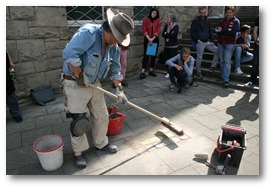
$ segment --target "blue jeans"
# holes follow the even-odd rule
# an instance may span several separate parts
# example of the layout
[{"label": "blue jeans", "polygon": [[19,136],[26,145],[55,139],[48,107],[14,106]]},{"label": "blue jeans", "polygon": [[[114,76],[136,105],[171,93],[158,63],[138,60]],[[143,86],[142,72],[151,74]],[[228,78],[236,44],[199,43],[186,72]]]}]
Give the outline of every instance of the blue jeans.
[{"label": "blue jeans", "polygon": [[243,50],[242,47],[238,46],[235,46],[234,52],[235,60],[235,69],[239,67],[240,67],[240,63],[251,61],[253,58],[253,54],[248,52],[247,51],[245,55],[244,52],[242,55]]},{"label": "blue jeans", "polygon": [[225,82],[229,82],[229,79],[231,67],[231,60],[233,53],[235,45],[233,44],[218,44],[218,50],[220,61],[221,73],[221,77],[224,81]]},{"label": "blue jeans", "polygon": [[168,71],[171,83],[175,85],[176,84],[175,77],[177,78],[177,83],[183,84],[187,84],[191,85],[193,82],[193,78],[192,76],[188,76],[185,72],[186,71],[179,71],[174,67],[168,66]]},{"label": "blue jeans", "polygon": [[13,118],[17,117],[21,115],[18,102],[16,97],[15,92],[11,93],[10,95],[6,94],[6,102],[9,108],[10,114],[11,114]]}]

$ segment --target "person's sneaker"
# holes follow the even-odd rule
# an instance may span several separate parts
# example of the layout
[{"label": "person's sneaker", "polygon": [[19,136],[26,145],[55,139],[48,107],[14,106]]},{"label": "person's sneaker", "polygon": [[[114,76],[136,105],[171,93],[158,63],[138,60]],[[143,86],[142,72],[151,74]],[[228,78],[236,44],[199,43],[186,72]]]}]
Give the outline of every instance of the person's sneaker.
[{"label": "person's sneaker", "polygon": [[80,169],[84,169],[87,165],[86,159],[81,155],[79,156],[74,156],[74,162],[76,166]]},{"label": "person's sneaker", "polygon": [[22,122],[23,120],[24,119],[20,116],[16,116],[18,117],[13,117],[14,120],[18,123]]},{"label": "person's sneaker", "polygon": [[203,80],[203,76],[200,74],[196,74],[195,78],[199,80]]},{"label": "person's sneaker", "polygon": [[175,89],[176,85],[175,84],[171,84],[169,87],[169,90],[173,91]]},{"label": "person's sneaker", "polygon": [[150,71],[149,74],[149,76],[156,77],[157,77],[157,75],[154,71]]},{"label": "person's sneaker", "polygon": [[216,67],[210,67],[210,72],[214,72],[218,69]]},{"label": "person's sneaker", "polygon": [[128,86],[128,82],[125,80],[124,79],[121,83],[121,85],[127,87]]},{"label": "person's sneaker", "polygon": [[115,153],[119,150],[118,149],[116,145],[113,145],[109,143],[107,145],[100,149],[98,148],[95,149],[98,150],[103,150],[110,153]]},{"label": "person's sneaker", "polygon": [[227,88],[229,87],[229,82],[224,82],[224,87]]},{"label": "person's sneaker", "polygon": [[177,93],[180,94],[182,90],[182,85],[183,84],[179,83],[177,85]]},{"label": "person's sneaker", "polygon": [[253,84],[250,80],[248,83],[244,84],[245,87],[253,87]]},{"label": "person's sneaker", "polygon": [[168,72],[165,76],[165,78],[169,78],[169,74]]},{"label": "person's sneaker", "polygon": [[145,73],[141,73],[139,77],[139,79],[143,79],[146,78],[146,74]]},{"label": "person's sneaker", "polygon": [[239,67],[235,69],[235,73],[239,75],[243,75],[245,73],[242,72],[240,67]]}]

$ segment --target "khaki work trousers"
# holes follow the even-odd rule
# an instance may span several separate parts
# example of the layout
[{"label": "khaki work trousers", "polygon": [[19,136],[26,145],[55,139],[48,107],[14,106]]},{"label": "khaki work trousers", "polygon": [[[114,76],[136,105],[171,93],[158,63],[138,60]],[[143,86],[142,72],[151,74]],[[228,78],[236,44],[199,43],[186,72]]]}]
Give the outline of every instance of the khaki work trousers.
[{"label": "khaki work trousers", "polygon": [[[106,135],[108,127],[109,118],[108,117],[107,107],[105,102],[104,93],[89,86],[78,86],[75,80],[69,80],[63,79],[63,92],[66,96],[65,105],[68,112],[73,113],[85,113],[90,111],[90,118],[93,124],[91,129],[92,131],[92,138],[94,142],[94,146],[100,149],[104,147],[104,146],[108,144],[108,138]],[[82,152],[88,149],[89,145],[88,140],[86,134],[84,134],[78,137],[73,137],[70,132],[72,148],[74,152]],[[100,81],[92,85],[101,87]]]}]

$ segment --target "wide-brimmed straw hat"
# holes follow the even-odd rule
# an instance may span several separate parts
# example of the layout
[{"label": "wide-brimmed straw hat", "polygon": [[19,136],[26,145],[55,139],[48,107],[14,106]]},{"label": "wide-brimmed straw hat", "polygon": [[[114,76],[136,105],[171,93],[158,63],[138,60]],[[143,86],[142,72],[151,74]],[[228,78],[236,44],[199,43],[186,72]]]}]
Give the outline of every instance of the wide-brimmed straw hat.
[{"label": "wide-brimmed straw hat", "polygon": [[130,31],[134,28],[134,24],[132,19],[127,15],[114,9],[110,8],[108,8],[106,14],[107,12],[107,18],[111,29],[114,36],[119,42],[120,44],[124,46],[128,46],[130,43],[130,34],[129,36]]}]

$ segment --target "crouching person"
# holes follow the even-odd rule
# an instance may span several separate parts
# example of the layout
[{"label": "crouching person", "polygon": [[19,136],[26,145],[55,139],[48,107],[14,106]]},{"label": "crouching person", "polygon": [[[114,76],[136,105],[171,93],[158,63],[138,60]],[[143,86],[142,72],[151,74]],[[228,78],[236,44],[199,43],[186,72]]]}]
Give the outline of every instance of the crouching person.
[{"label": "crouching person", "polygon": [[[85,132],[90,128],[92,129],[92,138],[96,149],[106,151],[110,153],[116,153],[118,150],[117,146],[113,145],[108,142],[107,132],[109,119],[106,105],[104,97],[104,93],[94,88],[94,86],[100,87],[101,85],[99,80],[105,78],[108,74],[116,89],[117,94],[120,103],[126,103],[127,99],[122,90],[121,83],[123,79],[121,75],[120,56],[119,48],[117,44],[128,46],[130,42],[129,32],[134,28],[133,20],[125,14],[110,8],[106,11],[107,17],[107,21],[103,22],[102,26],[97,26],[89,24],[83,25],[74,35],[65,48],[63,52],[64,63],[63,68],[63,91],[66,97],[65,107],[67,112],[73,120],[70,125],[71,139],[72,148],[74,152],[74,163],[79,168],[84,168],[88,165],[83,154],[89,147],[87,136]],[[89,109],[91,115],[90,120],[85,116]]]},{"label": "crouching person", "polygon": [[[183,47],[180,53],[166,61],[166,65],[168,65],[168,72],[170,77],[169,77],[172,84],[170,85],[169,89],[173,91],[176,86],[178,90],[178,93],[181,93],[182,87],[182,86],[186,86],[187,87],[193,83],[193,76],[194,58],[189,54],[191,54],[191,50],[189,48],[185,47]],[[177,77],[177,82],[176,80]]]}]

